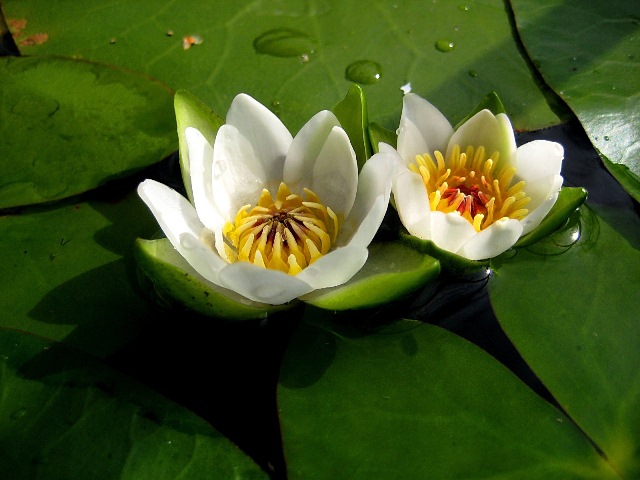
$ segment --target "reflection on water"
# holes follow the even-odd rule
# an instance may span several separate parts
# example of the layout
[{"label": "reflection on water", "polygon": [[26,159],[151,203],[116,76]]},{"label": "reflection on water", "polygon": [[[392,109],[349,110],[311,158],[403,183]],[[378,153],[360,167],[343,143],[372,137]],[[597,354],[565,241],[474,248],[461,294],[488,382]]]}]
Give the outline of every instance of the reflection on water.
[{"label": "reflection on water", "polygon": [[595,244],[599,236],[600,229],[598,219],[592,210],[588,207],[583,205],[570,216],[562,227],[545,238],[527,247],[526,250],[532,253],[540,255],[559,255],[567,252],[572,248],[577,245],[584,249],[589,249]]}]

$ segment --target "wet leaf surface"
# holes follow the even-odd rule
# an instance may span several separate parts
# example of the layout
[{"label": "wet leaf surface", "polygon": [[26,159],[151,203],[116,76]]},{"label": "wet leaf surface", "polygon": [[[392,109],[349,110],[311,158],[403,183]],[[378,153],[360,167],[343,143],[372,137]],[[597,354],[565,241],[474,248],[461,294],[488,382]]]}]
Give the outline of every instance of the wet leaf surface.
[{"label": "wet leaf surface", "polygon": [[0,57],[0,96],[3,100],[0,109],[0,159],[0,208],[52,201],[80,193],[159,161],[176,148],[175,123],[172,113],[172,92],[162,84],[142,75],[88,62],[52,57]]},{"label": "wet leaf surface", "polygon": [[[66,2],[64,7],[42,0],[7,0],[2,4],[7,17],[28,19],[26,34],[45,30],[51,33],[48,43],[23,48],[25,54],[49,53],[83,58],[129,68],[146,73],[163,81],[175,90],[187,89],[218,112],[226,112],[234,96],[241,92],[248,93],[277,112],[294,133],[316,112],[340,101],[351,84],[360,83],[368,95],[371,120],[395,129],[401,108],[402,87],[410,84],[412,91],[430,99],[455,124],[490,91],[497,90],[518,129],[540,128],[559,122],[534,78],[513,37],[510,23],[502,1],[490,0],[479,2],[370,2],[364,9],[360,2],[300,2],[296,0],[258,1],[243,4],[219,2],[196,2],[189,5],[159,0],[134,4],[121,0],[113,2]],[[183,38],[198,35],[203,42],[183,50]],[[454,45],[444,52],[436,46],[441,39]]]}]

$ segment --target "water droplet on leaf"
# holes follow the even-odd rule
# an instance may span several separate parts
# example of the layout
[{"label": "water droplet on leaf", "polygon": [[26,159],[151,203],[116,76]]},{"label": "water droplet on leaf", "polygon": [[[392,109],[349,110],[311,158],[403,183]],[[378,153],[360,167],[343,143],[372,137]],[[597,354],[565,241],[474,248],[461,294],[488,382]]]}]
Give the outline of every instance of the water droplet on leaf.
[{"label": "water droplet on leaf", "polygon": [[302,57],[304,54],[308,56],[315,51],[315,47],[314,43],[310,37],[304,33],[293,29],[281,28],[267,31],[255,39],[253,43],[254,48],[257,53],[278,57]]},{"label": "water droplet on leaf", "polygon": [[469,76],[473,78],[477,78],[478,77],[478,73],[474,70],[469,70],[468,73]]},{"label": "water droplet on leaf", "polygon": [[382,68],[379,63],[368,60],[355,61],[347,67],[345,71],[345,78],[353,82],[361,84],[372,84],[376,83],[380,80],[382,73]]},{"label": "water droplet on leaf", "polygon": [[455,49],[455,44],[453,41],[444,39],[440,39],[436,41],[435,46],[437,50],[443,52],[443,53],[447,53]]}]

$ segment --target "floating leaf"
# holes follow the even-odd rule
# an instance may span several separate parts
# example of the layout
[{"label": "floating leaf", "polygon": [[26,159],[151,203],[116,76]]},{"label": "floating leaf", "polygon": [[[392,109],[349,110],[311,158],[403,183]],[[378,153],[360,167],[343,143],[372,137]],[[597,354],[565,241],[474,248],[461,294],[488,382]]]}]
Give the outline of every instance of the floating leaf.
[{"label": "floating leaf", "polygon": [[582,206],[578,225],[567,235],[562,231],[546,240],[517,251],[516,255],[495,266],[495,274],[489,283],[491,302],[501,326],[527,362],[567,413],[603,452],[622,478],[637,478],[640,473],[640,372],[637,367],[640,363],[640,324],[634,304],[640,282],[640,221],[635,213],[594,207],[595,215]]},{"label": "floating leaf", "polygon": [[125,175],[159,161],[175,147],[175,122],[171,108],[172,92],[164,85],[147,77],[98,64],[54,57],[0,57],[0,96],[3,100],[0,106],[0,159],[0,208],[44,202],[70,196],[97,187],[111,179]]},{"label": "floating leaf", "polygon": [[234,445],[200,418],[151,391],[108,369],[90,358],[61,345],[19,332],[0,329],[0,387],[3,393],[0,399],[0,464],[10,479],[111,480],[115,479],[150,480],[184,478],[194,479],[227,478],[254,479],[269,477]]},{"label": "floating leaf", "polygon": [[0,278],[6,279],[0,292],[0,326],[14,328],[67,343],[100,357],[107,356],[133,339],[140,330],[144,319],[149,313],[148,305],[135,291],[136,282],[132,257],[132,246],[136,236],[153,233],[158,229],[155,221],[146,214],[146,207],[134,192],[120,201],[67,204],[55,209],[32,208],[19,215],[0,217]]},{"label": "floating leaf", "polygon": [[303,322],[291,341],[281,372],[278,396],[288,478],[321,479],[335,478],[356,479],[429,478],[609,479],[618,478],[578,429],[566,416],[536,395],[504,367],[477,347],[440,328],[411,321],[401,321],[391,327],[373,334],[359,335],[341,331],[331,332]]},{"label": "floating leaf", "polygon": [[607,168],[636,200],[640,201],[640,14],[637,3],[624,0],[595,0],[579,5],[557,0],[542,2],[534,0],[512,0],[517,28],[527,50],[544,79],[562,98],[578,117],[592,142],[602,155]]},{"label": "floating leaf", "polygon": [[[46,53],[79,57],[125,67],[159,78],[176,90],[189,90],[218,112],[226,112],[235,94],[246,92],[274,110],[294,133],[315,113],[339,102],[354,80],[348,77],[349,66],[379,65],[379,78],[372,84],[370,71],[361,84],[368,95],[370,119],[388,127],[396,125],[401,111],[402,86],[410,84],[413,91],[432,101],[455,124],[488,92],[497,88],[506,108],[518,129],[534,129],[557,123],[558,118],[549,107],[547,99],[536,82],[513,34],[510,18],[501,0],[469,3],[468,8],[460,8],[458,2],[373,2],[365,8],[356,0],[337,2],[300,2],[296,0],[250,3],[240,8],[235,3],[194,1],[189,9],[180,4],[162,1],[130,3],[124,0],[109,2],[70,1],[62,8],[54,2],[43,0],[4,0],[3,7],[7,17],[27,19],[26,35],[41,32],[51,32],[47,43],[24,48],[24,53]],[[203,43],[187,50],[182,47],[183,37],[198,35]],[[444,53],[434,46],[441,38],[454,43],[455,49]]]}]

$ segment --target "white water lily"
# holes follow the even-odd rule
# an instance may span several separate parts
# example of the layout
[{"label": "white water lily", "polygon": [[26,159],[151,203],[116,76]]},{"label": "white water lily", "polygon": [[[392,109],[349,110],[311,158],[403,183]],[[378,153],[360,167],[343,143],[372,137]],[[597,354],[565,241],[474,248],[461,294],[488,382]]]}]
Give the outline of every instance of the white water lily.
[{"label": "white water lily", "polygon": [[209,283],[255,302],[274,305],[282,304],[313,291],[343,284],[362,268],[368,256],[367,248],[382,222],[390,196],[393,166],[388,157],[379,156],[366,162],[359,175],[355,154],[348,137],[333,113],[324,110],[311,118],[294,138],[278,118],[272,112],[248,95],[240,94],[232,101],[225,124],[217,132],[213,146],[209,144],[200,131],[190,127],[185,129],[193,194],[193,204],[174,190],[153,180],[146,180],[138,188],[139,194],[151,210],[170,242],[194,270]]},{"label": "white water lily", "polygon": [[425,240],[430,240],[438,247],[471,260],[487,259],[499,255],[514,245],[519,238],[536,228],[554,205],[563,181],[560,173],[564,150],[559,143],[541,140],[533,141],[517,148],[511,123],[505,114],[493,115],[488,109],[478,112],[455,131],[440,111],[421,97],[411,93],[404,96],[400,125],[398,131],[397,151],[388,145],[380,143],[380,151],[395,156],[397,165],[393,189],[395,205],[403,224],[410,234]]}]

